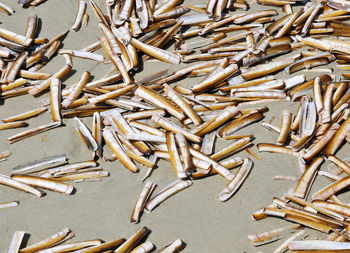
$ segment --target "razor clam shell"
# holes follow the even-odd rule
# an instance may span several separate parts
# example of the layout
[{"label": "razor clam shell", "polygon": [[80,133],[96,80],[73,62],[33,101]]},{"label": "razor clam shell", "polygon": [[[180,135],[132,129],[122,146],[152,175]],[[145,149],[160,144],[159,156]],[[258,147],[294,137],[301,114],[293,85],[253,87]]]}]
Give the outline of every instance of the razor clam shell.
[{"label": "razor clam shell", "polygon": [[348,242],[325,241],[323,240],[306,240],[304,241],[294,241],[290,242],[288,246],[289,250],[312,250],[316,251],[329,250],[336,252],[338,250],[350,250],[350,243]]},{"label": "razor clam shell", "polygon": [[23,174],[24,173],[32,173],[40,171],[54,167],[62,165],[67,164],[67,159],[66,155],[54,155],[56,156],[51,156],[22,165],[13,168],[13,173],[19,174],[19,173]]},{"label": "razor clam shell", "polygon": [[81,120],[76,117],[74,117],[74,119],[77,123],[77,127],[76,128],[81,134],[84,137],[90,151],[94,152],[98,150],[98,145],[96,141],[93,137],[90,131],[89,130]]},{"label": "razor clam shell", "polygon": [[315,102],[309,102],[308,101],[306,110],[303,111],[304,113],[301,120],[302,123],[301,128],[302,135],[306,136],[310,136],[313,134],[316,127],[317,115]]}]

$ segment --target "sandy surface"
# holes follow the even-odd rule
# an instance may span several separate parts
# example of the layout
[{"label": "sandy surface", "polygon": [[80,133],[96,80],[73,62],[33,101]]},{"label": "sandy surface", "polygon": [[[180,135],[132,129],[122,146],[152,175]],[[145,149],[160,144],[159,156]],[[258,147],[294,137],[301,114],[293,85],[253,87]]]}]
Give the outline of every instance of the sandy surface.
[{"label": "sandy surface", "polygon": [[[271,203],[272,197],[280,195],[296,185],[291,181],[272,181],[273,175],[289,175],[300,176],[297,160],[286,155],[263,153],[258,155],[263,159],[259,161],[251,157],[254,161],[254,168],[246,181],[236,195],[224,204],[215,199],[217,195],[225,186],[226,180],[219,176],[215,176],[195,181],[193,186],[166,201],[149,214],[143,214],[140,224],[134,225],[129,222],[132,209],[143,185],[138,179],[139,175],[130,173],[118,161],[108,163],[101,161],[100,165],[110,172],[111,176],[98,182],[75,183],[76,193],[70,196],[46,191],[47,195],[41,199],[0,185],[0,202],[17,200],[21,204],[17,207],[0,211],[0,251],[5,252],[15,230],[23,230],[30,234],[29,244],[36,242],[66,227],[71,228],[76,234],[74,241],[100,238],[108,241],[121,237],[128,238],[142,226],[146,226],[153,231],[148,238],[160,248],[179,238],[186,242],[187,246],[184,252],[192,253],[197,252],[270,252],[278,243],[258,248],[254,248],[248,240],[247,235],[279,227],[288,223],[271,217],[258,222],[251,221],[251,213]],[[12,156],[6,161],[0,163],[0,173],[10,175],[13,167],[51,155],[66,154],[70,162],[89,160],[92,155],[85,147],[75,132],[71,121],[64,119],[65,126],[11,145],[6,144],[4,139],[25,129],[8,130],[0,132],[0,151],[11,150]],[[42,19],[42,26],[39,37],[51,38],[72,26],[77,6],[77,1],[69,0],[50,0],[36,8],[23,9],[13,0],[2,1],[13,7],[16,13],[9,17],[1,13],[1,26],[21,34],[24,33],[28,14],[33,11]],[[63,48],[72,49],[80,49],[96,41],[101,34],[96,25],[96,20],[89,5],[88,10],[90,17],[89,25],[76,33],[70,32],[64,42]],[[0,101],[0,119],[40,107],[39,101],[49,95],[46,93],[37,99],[28,95]],[[87,60],[73,59],[73,74],[63,82],[69,86],[78,80],[83,71],[89,71],[97,78],[102,77],[110,67]],[[150,180],[158,185],[156,192],[176,178],[170,163],[160,161]],[[292,102],[274,102],[266,105],[271,109],[265,115],[265,120],[279,126],[282,109],[289,108],[294,112],[297,104]],[[276,141],[277,135],[265,129],[259,123],[241,130],[238,134],[254,134],[255,138],[254,143]],[[166,63],[155,62],[145,63],[144,70],[136,75],[140,78],[169,67]],[[64,64],[63,56],[56,56],[41,72],[54,73]],[[50,113],[46,113],[27,121],[30,128],[51,122]],[[311,192],[328,183],[325,179],[318,178]],[[190,86],[202,79],[185,79],[179,84]],[[230,142],[218,142],[215,150],[219,150]],[[346,148],[339,153],[341,158],[346,158]],[[91,126],[91,118],[83,118],[84,122]],[[238,155],[244,158],[249,156],[245,151]],[[269,9],[259,5],[260,9]],[[195,3],[206,3],[199,0]],[[257,153],[255,146],[252,151]]]}]

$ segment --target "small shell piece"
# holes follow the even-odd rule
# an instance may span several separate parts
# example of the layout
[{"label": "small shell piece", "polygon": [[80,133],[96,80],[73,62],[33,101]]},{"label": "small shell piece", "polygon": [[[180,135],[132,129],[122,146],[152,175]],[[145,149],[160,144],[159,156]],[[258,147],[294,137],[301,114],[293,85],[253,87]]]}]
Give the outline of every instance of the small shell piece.
[{"label": "small shell piece", "polygon": [[1,124],[0,125],[0,131],[3,130],[16,128],[21,127],[23,127],[28,126],[26,125],[28,124],[23,121],[18,121],[16,122],[12,122]]},{"label": "small shell piece", "polygon": [[12,153],[9,151],[2,151],[4,152],[0,152],[0,161],[6,160],[6,158],[10,156]]},{"label": "small shell piece", "polygon": [[185,246],[184,242],[182,240],[178,239],[170,245],[166,247],[165,248],[160,250],[159,253],[175,253],[181,251]]},{"label": "small shell piece", "polygon": [[19,205],[19,202],[15,201],[10,202],[2,203],[0,205],[0,210],[3,209],[11,207],[14,207]]},{"label": "small shell piece", "polygon": [[151,251],[154,247],[154,244],[152,242],[148,241],[146,241],[146,242],[140,245],[131,251],[130,253],[147,253]]},{"label": "small shell piece", "polygon": [[12,15],[14,12],[14,10],[9,6],[1,2],[0,3],[0,10],[7,14],[8,15]]},{"label": "small shell piece", "polygon": [[289,135],[290,130],[291,126],[292,115],[290,111],[288,110],[283,110],[282,114],[282,118],[281,129],[280,134],[277,140],[277,144],[282,145],[285,143]]}]

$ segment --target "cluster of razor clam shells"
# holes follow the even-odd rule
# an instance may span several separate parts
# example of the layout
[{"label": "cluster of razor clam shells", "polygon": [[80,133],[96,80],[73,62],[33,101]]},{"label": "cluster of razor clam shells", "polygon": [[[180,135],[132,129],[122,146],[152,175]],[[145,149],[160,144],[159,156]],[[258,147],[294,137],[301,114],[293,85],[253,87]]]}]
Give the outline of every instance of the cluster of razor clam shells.
[{"label": "cluster of razor clam shells", "polygon": [[[25,231],[16,231],[13,236],[10,244],[8,250],[9,253],[13,253],[17,252],[26,253],[39,252],[43,253],[64,252],[96,253],[97,252],[109,252],[124,253],[128,252],[133,253],[147,253],[152,251],[155,249],[155,245],[150,241],[145,241],[151,231],[146,227],[142,227],[128,239],[119,238],[112,241],[104,242],[100,239],[87,240],[71,243],[61,244],[74,237],[75,233],[68,228],[65,228],[51,236],[31,245],[23,246],[23,243],[26,233]],[[177,252],[184,248],[184,241],[178,239],[169,245],[158,250],[159,253]]]},{"label": "cluster of razor clam shells", "polygon": [[[279,179],[299,181],[295,188],[252,215],[255,221],[271,215],[297,224],[249,236],[255,247],[277,240],[290,231],[296,232],[273,252],[313,250],[319,252],[333,252],[350,250],[350,206],[339,199],[337,194],[350,186],[350,165],[335,153],[350,140],[350,127],[349,108],[350,90],[347,82],[350,58],[349,26],[346,22],[349,18],[350,7],[342,0],[304,3],[290,0],[257,0],[263,10],[252,12],[245,0],[209,0],[206,5],[189,5],[179,0],[160,1],[150,0],[131,0],[119,1],[107,0],[103,9],[90,0],[89,4],[98,20],[99,41],[79,50],[59,49],[62,40],[69,35],[67,30],[50,40],[36,37],[37,15],[29,15],[25,36],[0,28],[0,57],[1,79],[0,100],[28,94],[35,97],[50,91],[50,98],[42,101],[44,107],[2,120],[0,130],[27,126],[25,120],[50,109],[52,122],[5,138],[11,144],[63,125],[63,120],[73,118],[76,123],[76,131],[92,155],[92,160],[74,164],[66,164],[66,158],[61,156],[49,158],[15,169],[12,176],[0,175],[0,183],[41,196],[43,192],[35,187],[71,194],[74,187],[61,181],[106,177],[109,173],[96,167],[98,159],[117,160],[128,170],[136,174],[142,166],[143,181],[150,176],[159,159],[169,160],[174,170],[173,174],[176,179],[152,197],[155,183],[146,181],[131,215],[131,223],[138,223],[142,212],[150,212],[157,206],[175,194],[191,186],[194,180],[217,174],[225,178],[227,183],[217,197],[221,201],[226,201],[234,195],[247,178],[253,166],[253,160],[230,156],[245,149],[256,159],[260,159],[247,148],[253,145],[253,135],[235,135],[236,131],[262,120],[269,107],[259,106],[263,103],[273,106],[284,100],[298,101],[299,106],[296,112],[284,109],[280,127],[262,121],[262,126],[277,133],[276,143],[257,143],[257,151],[289,154],[300,163],[300,178],[275,177]],[[103,78],[91,81],[89,72],[85,71],[74,85],[61,89],[61,79],[72,71],[74,56],[111,65],[111,70]],[[185,63],[183,67],[171,73],[160,71],[138,81],[133,77],[141,64],[154,59],[175,65]],[[76,32],[89,21],[85,10],[90,6],[84,1],[79,1],[76,17],[71,28]],[[40,69],[48,63],[53,56],[65,58],[65,65],[54,74],[40,73]],[[311,202],[306,199],[317,174],[326,177],[332,182],[311,196]],[[201,82],[190,88],[175,84],[179,79],[205,76]],[[299,240],[307,237],[304,227],[328,234],[321,240]],[[229,141],[226,147],[217,152],[213,152],[217,137]],[[304,74],[288,76],[298,70],[323,74],[308,80]],[[337,166],[331,171],[321,170],[321,165],[326,158]],[[331,75],[333,69],[327,65],[335,61],[342,77]],[[81,121],[80,117],[93,117],[93,124],[91,130]],[[18,1],[21,6],[36,5],[45,1]],[[113,152],[113,157],[106,157],[103,153],[103,143]],[[11,7],[1,4],[0,9],[9,15],[13,14]],[[285,71],[284,79],[277,79],[273,74]],[[0,152],[0,159],[6,159],[11,152]],[[3,203],[3,207],[16,206],[18,202]],[[106,56],[93,52],[101,47]],[[174,51],[168,48],[169,43],[174,43]],[[278,7],[284,14],[278,17]],[[20,231],[16,237],[24,236]],[[177,252],[176,249],[163,252]],[[252,106],[248,110],[242,106]]]}]

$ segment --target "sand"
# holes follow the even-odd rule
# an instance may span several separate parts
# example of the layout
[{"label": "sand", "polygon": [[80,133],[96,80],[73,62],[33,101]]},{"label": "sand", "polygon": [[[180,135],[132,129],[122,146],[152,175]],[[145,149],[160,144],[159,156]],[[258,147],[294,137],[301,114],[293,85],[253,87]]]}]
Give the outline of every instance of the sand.
[{"label": "sand", "polygon": [[[18,230],[23,230],[30,235],[28,243],[31,244],[47,237],[66,227],[72,229],[76,235],[71,241],[75,241],[100,238],[107,241],[121,237],[128,238],[142,226],[146,226],[152,231],[148,238],[159,248],[169,244],[180,237],[187,245],[183,253],[203,252],[269,252],[280,243],[254,248],[248,240],[247,235],[272,229],[289,224],[282,220],[270,218],[257,222],[251,220],[251,213],[271,203],[273,196],[279,197],[290,188],[295,186],[295,182],[271,180],[274,175],[300,175],[297,159],[286,155],[264,153],[258,154],[261,160],[257,160],[242,151],[239,156],[253,158],[254,166],[248,178],[236,195],[224,204],[216,199],[218,194],[225,186],[226,180],[219,176],[194,181],[193,185],[189,188],[166,201],[149,214],[143,214],[140,224],[134,225],[129,222],[132,209],[143,185],[138,174],[132,174],[117,162],[100,162],[100,166],[110,172],[111,176],[98,182],[74,183],[76,193],[70,196],[47,191],[46,197],[40,198],[0,185],[0,202],[19,200],[20,206],[0,211],[0,251],[4,252],[7,248],[14,232]],[[72,120],[64,119],[64,126],[11,145],[5,143],[5,138],[25,129],[0,131],[0,151],[9,150],[13,154],[4,162],[0,162],[0,173],[10,175],[13,167],[52,155],[66,154],[70,162],[89,160],[91,155],[74,131]],[[2,0],[17,12],[9,17],[0,12],[2,27],[23,34],[25,30],[27,17],[30,12],[36,13],[42,21],[40,37],[51,38],[72,26],[77,6],[77,1],[69,0],[50,0],[35,8],[23,9],[13,0]],[[76,33],[71,31],[63,43],[63,49],[80,49],[96,41],[101,34],[96,25],[96,20],[89,5],[88,10],[90,17],[89,25]],[[48,92],[37,98],[27,95],[0,101],[0,119],[40,107],[40,99],[48,97]],[[111,66],[105,65],[86,60],[73,59],[73,68],[72,75],[64,80],[64,85],[70,85],[77,81],[82,73],[87,70],[96,78],[102,77]],[[149,180],[157,184],[156,192],[176,178],[170,163],[161,161]],[[289,108],[295,113],[297,102],[285,102],[266,103],[270,110],[265,115],[265,120],[279,126],[282,109]],[[265,142],[274,143],[277,137],[276,133],[270,132],[257,123],[238,132],[238,134],[254,134],[254,143]],[[170,67],[166,64],[154,61],[145,63],[144,70],[135,75],[140,78]],[[54,73],[64,64],[64,58],[58,54],[41,72]],[[51,114],[46,113],[27,121],[30,128],[51,122]],[[203,78],[182,80],[179,84],[189,87]],[[318,177],[312,191],[329,182]],[[228,144],[220,141],[216,144],[216,151]],[[341,150],[339,156],[345,158],[348,146]],[[83,118],[84,122],[91,127],[91,118]],[[187,1],[187,3],[206,3],[199,1]],[[259,6],[252,8],[269,9],[269,7]],[[257,150],[253,146],[252,151],[257,154]],[[102,4],[102,0],[95,2]]]}]

